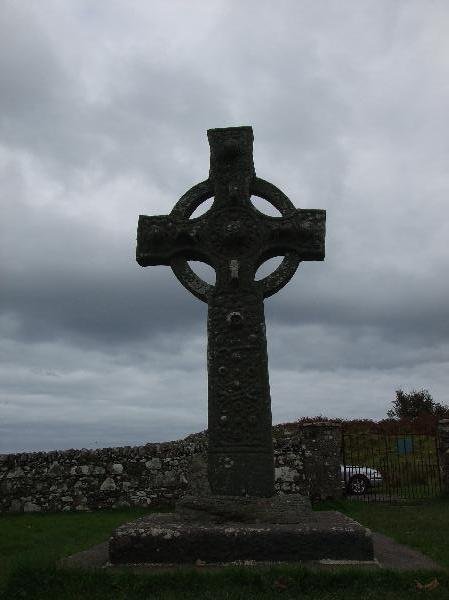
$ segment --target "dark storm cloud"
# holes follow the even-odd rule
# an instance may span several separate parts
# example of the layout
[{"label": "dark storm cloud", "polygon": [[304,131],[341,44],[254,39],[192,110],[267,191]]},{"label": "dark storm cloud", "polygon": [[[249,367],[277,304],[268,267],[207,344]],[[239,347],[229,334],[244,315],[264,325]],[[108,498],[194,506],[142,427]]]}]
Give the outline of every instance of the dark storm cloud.
[{"label": "dark storm cloud", "polygon": [[[449,322],[447,318],[447,282],[436,273],[423,276],[392,271],[386,266],[384,270],[361,271],[355,272],[347,270],[341,265],[336,273],[329,273],[333,267],[328,265],[319,276],[312,272],[312,267],[302,265],[296,274],[296,279],[282,295],[278,302],[276,298],[267,302],[267,315],[280,324],[295,323],[301,324],[314,323],[325,323],[331,327],[338,327],[352,335],[357,335],[358,329],[362,334],[366,328],[375,328],[380,337],[406,345],[430,346],[447,342],[449,335]],[[331,281],[325,279],[328,274]]]},{"label": "dark storm cloud", "polygon": [[[70,338],[75,343],[122,343],[184,328],[191,331],[204,319],[205,307],[184,292],[167,268],[142,269],[134,262],[135,242],[135,226],[115,235],[101,228],[101,223],[72,219],[48,210],[45,205],[36,208],[19,201],[17,194],[12,199],[8,218],[18,230],[8,228],[3,239],[17,246],[3,268],[4,287],[1,302],[4,312],[15,316],[19,324],[15,333],[28,340]],[[447,340],[447,282],[431,272],[427,274],[390,271],[387,262],[384,266],[365,271],[336,264],[332,245],[328,243],[327,251],[330,256],[317,272],[314,264],[303,263],[289,287],[267,303],[267,314],[277,322],[301,325],[312,322],[326,322],[351,332],[359,328],[374,327],[386,338],[395,338],[399,343],[426,345]],[[418,246],[415,250],[418,266],[421,251]],[[13,177],[9,189],[18,183]],[[16,231],[20,231],[21,239],[16,238]],[[5,183],[12,179],[4,176]]]},{"label": "dark storm cloud", "polygon": [[293,1],[276,8],[265,2],[151,2],[109,2],[107,7],[84,2],[62,4],[48,0],[35,7],[6,2],[0,21],[0,142],[1,212],[0,379],[0,450],[88,445],[113,445],[171,438],[206,426],[206,306],[187,294],[167,267],[142,269],[134,262],[137,215],[167,213],[188,187],[207,177],[209,158],[206,128],[251,123],[255,134],[255,164],[258,175],[277,184],[297,206],[327,209],[326,262],[302,264],[290,285],[266,303],[274,420],[279,421],[319,413],[381,417],[396,387],[425,387],[444,402],[449,358],[448,270],[447,169],[447,31],[449,12],[446,4],[371,2],[334,5]]}]

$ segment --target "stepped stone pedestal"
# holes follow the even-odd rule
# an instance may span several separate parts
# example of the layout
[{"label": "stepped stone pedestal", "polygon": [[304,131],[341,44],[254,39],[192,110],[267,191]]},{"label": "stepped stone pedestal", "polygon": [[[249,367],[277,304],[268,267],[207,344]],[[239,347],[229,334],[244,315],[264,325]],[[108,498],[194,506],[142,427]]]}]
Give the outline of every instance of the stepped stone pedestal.
[{"label": "stepped stone pedestal", "polygon": [[146,516],[118,527],[109,540],[109,559],[112,564],[195,564],[198,560],[208,564],[227,564],[247,562],[292,562],[329,560],[336,561],[374,561],[371,531],[338,512],[312,512],[307,497],[290,495],[267,498],[248,498],[224,496],[196,497],[186,497],[177,505],[175,513],[163,513]]}]

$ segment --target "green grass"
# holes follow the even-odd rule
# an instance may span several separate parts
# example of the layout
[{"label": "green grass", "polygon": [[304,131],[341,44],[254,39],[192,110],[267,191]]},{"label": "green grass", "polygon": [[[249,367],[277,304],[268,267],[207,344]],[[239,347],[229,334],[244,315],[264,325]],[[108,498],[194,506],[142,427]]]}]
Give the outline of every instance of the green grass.
[{"label": "green grass", "polygon": [[[173,571],[137,575],[129,572],[96,570],[92,571],[56,568],[55,563],[58,559],[107,539],[113,528],[119,524],[148,512],[136,509],[124,511],[104,511],[76,514],[71,513],[6,516],[0,517],[0,568],[1,578],[0,599],[5,600],[24,598],[32,600],[117,600],[158,599],[215,600],[291,598],[330,600],[380,599],[387,600],[411,600],[429,595],[436,600],[449,599],[449,573],[402,573],[377,570],[359,570],[317,571],[300,567],[246,568],[228,568],[217,571],[209,571],[203,568],[186,568]],[[449,567],[449,501],[434,501],[428,505],[411,507],[385,506],[355,502],[323,503],[319,508],[340,510],[375,530],[383,532],[426,553],[442,565]],[[434,577],[438,578],[439,588],[427,593],[416,589],[416,580],[427,584]]]},{"label": "green grass", "polygon": [[323,502],[316,508],[327,510],[331,509],[341,511],[375,531],[383,533],[393,538],[397,541],[421,551],[449,570],[449,499],[437,498],[415,506],[399,505],[388,505],[377,503],[368,503],[360,501]]},{"label": "green grass", "polygon": [[[217,572],[202,572],[192,569],[185,571],[147,575],[134,575],[129,573],[81,572],[48,568],[35,570],[23,569],[15,572],[6,591],[5,600],[24,598],[35,600],[193,600],[265,600],[293,598],[304,600],[380,600],[413,600],[423,597],[423,592],[416,589],[416,579],[427,584],[435,574],[421,573],[406,574],[383,571],[359,571],[347,569],[339,572],[317,572],[301,568],[276,567],[269,569],[228,568]],[[446,600],[449,596],[449,578],[447,574],[438,574],[439,588],[429,593],[434,600]]]},{"label": "green grass", "polygon": [[84,549],[101,542],[107,539],[113,529],[122,523],[131,520],[150,511],[142,509],[129,509],[127,510],[101,511],[90,513],[27,514],[9,515],[0,515],[0,586],[5,580],[11,571],[18,566],[47,566],[52,564],[60,558]]}]

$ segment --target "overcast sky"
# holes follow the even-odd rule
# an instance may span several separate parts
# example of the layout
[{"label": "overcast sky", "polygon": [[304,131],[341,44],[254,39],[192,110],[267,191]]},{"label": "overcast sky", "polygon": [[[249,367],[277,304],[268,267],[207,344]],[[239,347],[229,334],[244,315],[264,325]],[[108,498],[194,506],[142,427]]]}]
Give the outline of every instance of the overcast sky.
[{"label": "overcast sky", "polygon": [[275,424],[313,415],[383,418],[397,389],[427,388],[436,400],[447,404],[449,384],[449,195],[449,2],[441,1],[166,0],[93,2],[80,0],[25,2],[3,0],[0,12],[0,195],[1,199],[0,386],[0,452],[131,445],[178,438],[207,427],[206,306],[186,292],[168,267],[139,268],[134,258],[138,214],[166,214],[185,191],[209,175],[207,128],[252,125],[255,137],[254,156],[257,175],[280,187],[298,207],[327,209],[326,261],[302,263],[290,284],[265,302],[273,418]]}]

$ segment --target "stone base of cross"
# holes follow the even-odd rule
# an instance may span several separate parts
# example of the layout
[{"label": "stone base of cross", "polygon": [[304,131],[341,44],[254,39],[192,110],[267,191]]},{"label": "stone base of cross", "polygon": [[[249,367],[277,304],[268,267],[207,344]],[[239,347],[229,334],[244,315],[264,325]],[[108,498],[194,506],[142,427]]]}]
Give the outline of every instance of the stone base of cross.
[{"label": "stone base of cross", "polygon": [[[177,203],[168,216],[139,216],[136,261],[142,266],[169,265],[181,283],[195,296],[208,304],[208,478],[213,495],[271,497],[274,493],[274,475],[271,407],[263,300],[280,290],[292,278],[301,260],[324,260],[325,211],[317,209],[297,209],[278,188],[256,176],[253,163],[253,134],[250,126],[208,130],[210,149],[210,170],[208,179],[192,187]],[[188,260],[204,261],[216,271],[216,284],[211,286],[198,277],[188,265]],[[273,273],[260,281],[255,280],[256,271],[263,262],[275,256],[284,256],[283,261]],[[258,196],[270,202],[280,213],[280,217],[270,217],[258,211],[251,202],[251,196]],[[214,200],[210,210],[196,218],[190,218],[198,206],[212,196]]]}]

